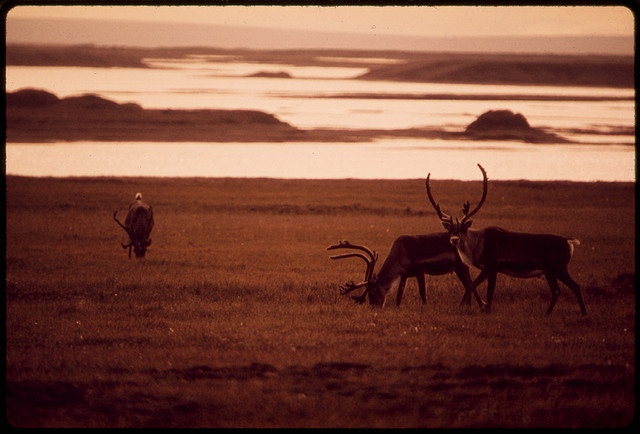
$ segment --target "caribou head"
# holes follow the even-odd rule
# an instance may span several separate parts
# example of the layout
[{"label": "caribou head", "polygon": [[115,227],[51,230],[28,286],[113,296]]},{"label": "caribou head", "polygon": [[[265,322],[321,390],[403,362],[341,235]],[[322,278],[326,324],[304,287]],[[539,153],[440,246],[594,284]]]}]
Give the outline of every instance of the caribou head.
[{"label": "caribou head", "polygon": [[450,243],[457,248],[464,238],[472,222],[470,218],[478,212],[486,200],[487,194],[487,183],[488,179],[485,169],[479,164],[478,164],[483,176],[483,192],[481,200],[473,210],[469,212],[470,206],[469,200],[463,204],[463,212],[464,216],[460,222],[456,216],[455,221],[453,217],[446,214],[442,211],[439,204],[435,202],[431,192],[429,180],[430,180],[430,172],[426,179],[426,187],[429,200],[431,204],[434,208],[443,226],[450,233]]},{"label": "caribou head", "polygon": [[137,259],[145,256],[147,248],[151,243],[149,236],[154,225],[153,212],[152,207],[142,201],[141,193],[137,193],[133,202],[129,205],[129,209],[124,224],[119,221],[116,216],[118,211],[114,211],[113,218],[125,231],[129,237],[129,244],[122,243],[122,247],[129,250],[129,257],[131,257],[131,252],[132,246]]}]

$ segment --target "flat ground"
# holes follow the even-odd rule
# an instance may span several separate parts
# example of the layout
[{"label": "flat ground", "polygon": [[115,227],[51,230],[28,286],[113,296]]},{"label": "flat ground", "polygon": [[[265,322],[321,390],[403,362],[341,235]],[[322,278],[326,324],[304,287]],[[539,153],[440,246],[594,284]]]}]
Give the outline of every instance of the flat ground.
[{"label": "flat ground", "polygon": [[[635,199],[633,183],[576,183],[490,182],[488,202],[474,219],[474,228],[496,224],[512,230],[557,233],[581,239],[568,270],[582,286],[588,314],[582,317],[574,295],[564,286],[553,314],[544,316],[550,293],[545,280],[499,277],[492,314],[481,313],[476,306],[459,306],[464,289],[453,275],[428,278],[427,304],[421,305],[414,280],[409,282],[402,305],[377,309],[355,304],[337,291],[343,282],[362,279],[365,266],[358,260],[331,261],[325,247],[343,239],[371,246],[384,258],[397,235],[442,231],[425,197],[424,180],[390,181],[311,181],[247,179],[80,178],[56,179],[11,177],[6,178],[6,406],[8,422],[19,427],[617,427],[630,425],[635,414]],[[154,209],[156,222],[146,259],[130,259],[120,246],[127,236],[111,217],[115,209],[124,209],[139,190]],[[444,208],[454,213],[466,201],[479,199],[480,182],[432,181]]]}]

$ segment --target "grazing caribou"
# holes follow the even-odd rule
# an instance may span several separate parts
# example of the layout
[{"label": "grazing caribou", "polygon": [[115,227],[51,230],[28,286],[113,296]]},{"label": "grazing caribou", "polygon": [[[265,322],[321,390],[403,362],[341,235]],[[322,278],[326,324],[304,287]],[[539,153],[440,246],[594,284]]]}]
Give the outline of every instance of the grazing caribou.
[{"label": "grazing caribou", "polygon": [[151,243],[150,234],[154,224],[153,212],[152,207],[142,201],[142,197],[141,193],[137,193],[134,200],[129,206],[128,212],[123,225],[116,217],[118,210],[114,211],[113,218],[127,233],[131,241],[127,244],[122,243],[122,247],[129,250],[129,259],[131,255],[132,246],[137,259],[145,256],[146,250]]},{"label": "grazing caribou", "polygon": [[463,219],[459,221],[444,213],[433,198],[429,184],[430,174],[426,177],[426,187],[429,200],[449,235],[450,243],[455,246],[462,261],[469,266],[473,266],[482,271],[474,282],[474,288],[488,278],[486,313],[490,312],[496,281],[497,274],[501,273],[516,277],[525,278],[544,275],[550,287],[551,293],[551,302],[545,314],[551,313],[559,295],[558,279],[570,288],[576,296],[583,316],[586,311],[579,284],[572,279],[567,269],[575,245],[579,245],[579,240],[551,234],[538,234],[511,232],[498,227],[490,227],[480,230],[468,230],[472,222],[470,218],[480,210],[487,196],[487,175],[483,167],[478,164],[483,176],[483,195],[477,206],[470,212],[468,200],[463,206]]},{"label": "grazing caribou", "polygon": [[343,295],[351,292],[359,288],[365,287],[364,292],[359,296],[352,297],[357,303],[363,303],[368,294],[370,304],[377,306],[383,306],[387,293],[397,286],[397,297],[396,302],[399,307],[403,295],[406,279],[410,277],[417,277],[422,303],[426,303],[426,288],[424,274],[439,275],[455,272],[466,289],[465,295],[462,302],[470,303],[470,298],[466,294],[473,292],[480,307],[483,308],[484,304],[473,287],[468,267],[460,261],[455,249],[449,242],[448,233],[435,233],[426,235],[410,236],[400,236],[395,240],[387,257],[377,275],[373,273],[378,256],[376,252],[364,246],[351,244],[347,240],[328,247],[327,250],[342,249],[354,249],[362,251],[366,254],[358,253],[348,253],[332,256],[331,259],[340,259],[352,257],[358,257],[364,260],[367,265],[364,282],[357,284],[351,281],[340,288]]}]

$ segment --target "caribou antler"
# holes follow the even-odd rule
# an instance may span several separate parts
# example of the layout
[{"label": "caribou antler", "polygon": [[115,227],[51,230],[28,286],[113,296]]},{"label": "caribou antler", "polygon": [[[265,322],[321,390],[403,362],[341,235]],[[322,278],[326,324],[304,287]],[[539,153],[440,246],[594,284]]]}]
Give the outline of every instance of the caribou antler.
[{"label": "caribou antler", "polygon": [[365,291],[359,296],[351,296],[357,303],[363,303],[370,285],[375,280],[373,273],[378,256],[376,252],[370,249],[365,246],[352,244],[347,241],[340,241],[339,243],[328,247],[327,250],[344,249],[356,249],[365,252],[367,256],[361,253],[348,253],[331,256],[330,259],[341,259],[353,257],[357,257],[363,259],[367,265],[364,281],[357,284],[351,281],[340,287],[340,294],[345,295],[359,288],[365,287]]},{"label": "caribou antler", "polygon": [[470,205],[468,201],[463,205],[463,210],[464,216],[461,222],[461,224],[465,223],[466,221],[479,211],[486,199],[488,190],[487,187],[488,181],[487,174],[484,168],[479,164],[478,165],[483,175],[483,193],[482,197],[480,201],[473,211],[469,212]]},{"label": "caribou antler", "polygon": [[[465,202],[462,209],[464,216],[460,224],[464,223],[471,217],[479,211],[486,199],[487,195],[487,184],[488,178],[485,170],[479,163],[478,165],[483,175],[483,194],[480,201],[473,211],[469,212],[470,205],[469,201]],[[438,203],[436,203],[431,193],[429,179],[430,181],[430,172],[426,179],[426,187],[429,200],[436,211],[441,221],[447,222],[453,225],[453,218],[450,216],[442,212]],[[457,217],[455,222],[458,222]]]},{"label": "caribou antler", "polygon": [[430,181],[430,172],[426,179],[426,187],[429,200],[436,211],[439,218],[443,221],[447,222],[452,223],[453,221],[452,217],[444,213],[441,209],[438,203],[436,203],[431,193],[429,179]]},{"label": "caribou antler", "polygon": [[342,295],[347,294],[355,290],[367,285],[368,279],[366,279],[370,266],[370,260],[361,253],[348,253],[346,254],[336,255],[329,257],[332,259],[342,259],[352,257],[358,257],[364,260],[367,264],[367,273],[365,276],[365,281],[358,284],[355,284],[352,280],[339,288]]},{"label": "caribou antler", "polygon": [[357,253],[350,253],[332,256],[331,259],[341,259],[351,257],[359,257],[364,260],[367,264],[367,268],[365,276],[365,281],[367,282],[371,279],[374,270],[375,264],[378,258],[378,254],[374,251],[365,246],[361,245],[352,244],[348,241],[344,240],[346,241],[341,241],[337,244],[328,247],[327,250],[344,249],[355,249],[363,251],[368,255],[368,259],[364,255]]},{"label": "caribou antler", "polygon": [[113,218],[125,231],[130,237],[132,239],[130,229],[128,228],[119,221],[116,216],[118,211],[117,209],[113,214]]},{"label": "caribou antler", "polygon": [[344,285],[340,287],[340,294],[345,295],[355,290],[367,285],[367,282],[362,282],[358,284],[357,284],[352,281],[348,282]]},{"label": "caribou antler", "polygon": [[133,245],[133,236],[131,230],[121,223],[116,217],[118,210],[115,210],[113,214],[113,218],[125,231],[128,235],[130,239],[130,240],[129,244],[125,245],[124,243],[121,243],[123,249],[129,249],[129,257],[131,257],[131,249]]},{"label": "caribou antler", "polygon": [[373,251],[365,246],[352,244],[348,241],[344,240],[339,242],[338,244],[332,245],[327,248],[327,250],[341,249],[345,248],[361,250],[368,254],[369,257],[373,260],[377,259],[377,254]]}]

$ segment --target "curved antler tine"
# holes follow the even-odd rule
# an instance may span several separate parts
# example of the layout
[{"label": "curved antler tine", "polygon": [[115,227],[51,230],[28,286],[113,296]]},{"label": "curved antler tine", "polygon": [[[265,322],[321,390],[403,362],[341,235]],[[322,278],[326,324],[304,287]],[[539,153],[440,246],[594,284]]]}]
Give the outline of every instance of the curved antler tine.
[{"label": "curved antler tine", "polygon": [[342,259],[352,257],[358,257],[364,260],[367,264],[367,265],[370,264],[371,260],[369,259],[364,255],[360,253],[347,253],[345,254],[335,255],[330,257],[330,259]]},{"label": "curved antler tine", "polygon": [[113,214],[113,218],[115,222],[116,221],[120,226],[124,228],[124,227],[120,221],[118,220],[116,216],[118,212],[118,210],[115,210]]},{"label": "curved antler tine", "polygon": [[331,250],[345,248],[352,248],[352,246],[350,242],[346,240],[342,240],[335,244],[334,244],[326,248],[328,249],[325,250]]},{"label": "curved antler tine", "polygon": [[364,303],[366,299],[366,295],[369,289],[366,281],[360,284],[356,284],[352,282],[349,282],[340,288],[340,292],[343,296],[351,292],[364,286],[366,288],[361,295],[357,296],[352,296],[352,298],[355,302],[360,304]]},{"label": "curved antler tine", "polygon": [[480,201],[473,211],[469,212],[469,201],[466,202],[463,207],[463,211],[465,215],[461,222],[462,223],[466,222],[467,220],[479,211],[486,199],[488,190],[488,181],[487,174],[484,168],[479,164],[477,164],[481,171],[483,176],[483,193]]},{"label": "curved antler tine", "polygon": [[116,216],[118,211],[117,209],[113,214],[113,218],[126,233],[132,238],[130,230],[119,221]]},{"label": "curved antler tine", "polygon": [[463,206],[462,210],[464,215],[468,214],[470,206],[470,202],[468,201],[466,201],[463,205]]},{"label": "curved antler tine", "polygon": [[[373,257],[371,260],[361,253],[349,253],[331,256],[330,258],[335,260],[353,257],[357,257],[362,259],[365,261],[366,265],[365,277],[364,280],[358,287],[360,287],[368,284],[372,279],[373,274],[378,257],[377,253],[374,251],[372,251]],[[349,285],[350,289],[347,292],[351,291],[356,288],[350,288],[354,285],[352,281]]]},{"label": "curved antler tine", "polygon": [[349,247],[353,249],[355,249],[363,251],[370,257],[372,261],[376,261],[375,260],[377,256],[376,253],[367,247],[362,245],[358,245],[352,244],[345,240],[345,244]]},{"label": "curved antler tine", "polygon": [[367,281],[363,282],[357,284],[352,281],[345,283],[344,285],[340,287],[340,294],[345,295],[355,290],[367,285]]},{"label": "curved antler tine", "polygon": [[444,221],[452,221],[452,217],[444,213],[441,209],[438,203],[436,203],[431,193],[429,179],[430,181],[430,173],[429,173],[426,179],[426,187],[429,200],[432,206],[433,206],[436,211],[439,218]]},{"label": "curved antler tine", "polygon": [[363,251],[373,260],[376,255],[374,251],[365,246],[353,244],[348,241],[344,240],[339,242],[339,243],[328,247],[327,250],[342,249],[342,248],[349,249],[355,249]]},{"label": "curved antler tine", "polygon": [[339,244],[335,244],[330,246],[325,249],[327,250],[332,250],[340,248],[342,248],[341,241]]},{"label": "curved antler tine", "polygon": [[355,252],[347,253],[331,256],[330,259],[341,259],[353,257],[361,258],[367,264],[365,274],[365,278],[363,282],[356,284],[352,281],[347,283],[340,288],[341,295],[345,295],[359,288],[365,287],[364,292],[358,296],[352,296],[355,302],[360,303],[364,303],[370,284],[374,278],[373,274],[378,256],[377,252],[368,248],[367,246],[352,244],[345,240],[346,241],[341,241],[337,244],[329,246],[326,250],[343,249],[353,249],[360,250],[366,254]]}]

